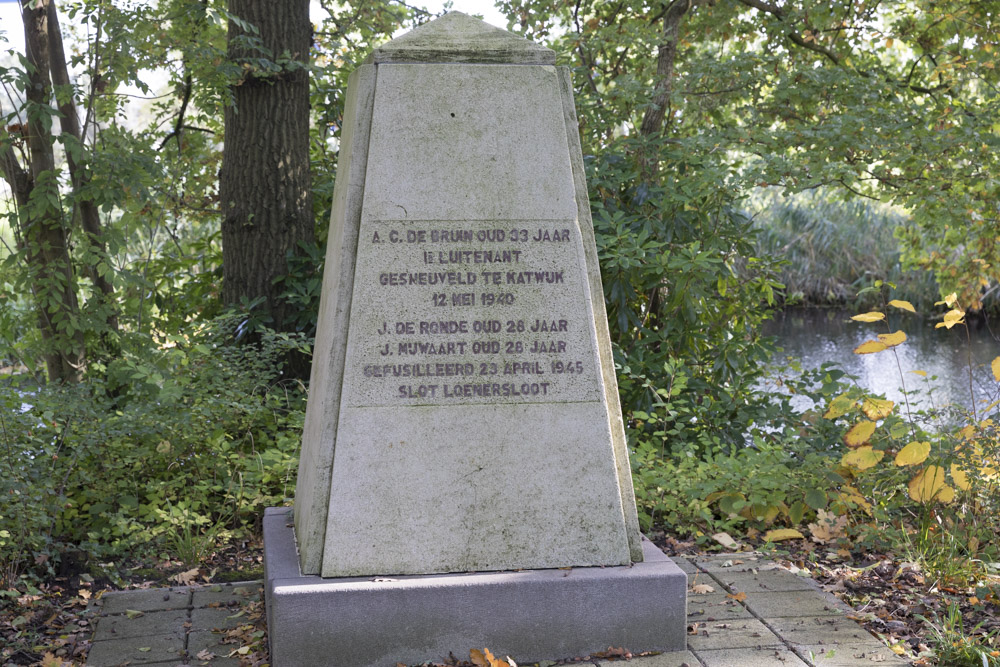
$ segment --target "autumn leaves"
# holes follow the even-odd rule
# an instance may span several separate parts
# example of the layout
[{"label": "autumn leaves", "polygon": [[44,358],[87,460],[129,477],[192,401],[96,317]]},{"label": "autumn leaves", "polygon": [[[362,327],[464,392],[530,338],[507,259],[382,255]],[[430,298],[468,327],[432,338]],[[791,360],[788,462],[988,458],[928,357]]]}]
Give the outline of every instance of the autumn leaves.
[{"label": "autumn leaves", "polygon": [[[851,476],[857,476],[878,465],[890,454],[895,467],[916,469],[907,486],[908,495],[914,501],[924,504],[935,502],[950,503],[956,499],[956,488],[961,491],[972,491],[976,480],[991,482],[997,479],[999,464],[996,453],[1000,448],[993,419],[978,421],[974,409],[969,423],[955,433],[928,434],[919,429],[907,409],[906,420],[896,414],[896,405],[891,401],[865,396],[860,389],[853,389],[834,398],[829,403],[823,418],[832,420],[841,419],[851,422],[843,436],[843,442],[849,449],[841,459],[841,464]],[[853,350],[857,354],[874,354],[891,349],[906,342],[906,334],[900,330],[893,332],[887,325],[888,333],[877,334],[876,339],[866,341]],[[957,305],[957,297],[954,292],[935,304],[949,307],[935,328],[948,328],[965,324],[965,312]],[[887,322],[886,312],[874,311],[853,316],[852,320],[864,323]],[[914,313],[915,309],[909,302],[893,300],[887,303],[888,307]],[[1000,356],[990,363],[994,379],[1000,383]],[[986,411],[993,409],[999,403],[995,400]],[[896,443],[910,440],[898,449]],[[910,371],[926,377],[923,371]]]}]

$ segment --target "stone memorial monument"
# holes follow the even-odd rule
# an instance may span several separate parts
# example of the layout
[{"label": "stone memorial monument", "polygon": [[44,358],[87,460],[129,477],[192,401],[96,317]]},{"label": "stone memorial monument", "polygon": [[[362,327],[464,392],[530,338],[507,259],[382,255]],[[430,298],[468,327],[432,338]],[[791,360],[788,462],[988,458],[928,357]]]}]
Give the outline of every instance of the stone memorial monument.
[{"label": "stone memorial monument", "polygon": [[268,624],[273,663],[278,667],[301,665],[391,665],[466,656],[470,648],[485,648],[523,660],[555,659],[623,646],[633,651],[684,648],[686,576],[639,533],[569,75],[549,50],[456,11],[381,46],[349,81],[295,506],[269,510],[265,517]]}]

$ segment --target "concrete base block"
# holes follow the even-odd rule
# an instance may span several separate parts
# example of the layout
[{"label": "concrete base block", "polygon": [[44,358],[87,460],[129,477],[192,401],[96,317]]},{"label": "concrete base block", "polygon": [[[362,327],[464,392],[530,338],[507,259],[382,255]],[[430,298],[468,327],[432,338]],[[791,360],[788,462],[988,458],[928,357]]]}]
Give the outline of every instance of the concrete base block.
[{"label": "concrete base block", "polygon": [[489,648],[494,654],[528,662],[590,654],[615,646],[637,651],[684,651],[686,634],[686,574],[648,540],[643,539],[644,562],[625,566],[457,574],[335,578],[300,574],[291,508],[268,508],[263,521],[265,559],[267,616],[272,663],[277,667],[370,667],[445,660],[450,653],[464,660],[472,648]]}]

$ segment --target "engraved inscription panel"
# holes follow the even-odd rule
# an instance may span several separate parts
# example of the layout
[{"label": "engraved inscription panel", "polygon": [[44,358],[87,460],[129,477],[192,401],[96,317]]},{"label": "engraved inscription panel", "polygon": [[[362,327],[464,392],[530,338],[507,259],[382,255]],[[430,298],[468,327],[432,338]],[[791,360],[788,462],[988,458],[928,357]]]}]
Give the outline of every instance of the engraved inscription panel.
[{"label": "engraved inscription panel", "polygon": [[581,236],[574,220],[462,221],[393,221],[364,222],[360,231],[345,376],[344,398],[353,406],[388,406],[599,401],[601,397],[594,326],[590,317]]}]

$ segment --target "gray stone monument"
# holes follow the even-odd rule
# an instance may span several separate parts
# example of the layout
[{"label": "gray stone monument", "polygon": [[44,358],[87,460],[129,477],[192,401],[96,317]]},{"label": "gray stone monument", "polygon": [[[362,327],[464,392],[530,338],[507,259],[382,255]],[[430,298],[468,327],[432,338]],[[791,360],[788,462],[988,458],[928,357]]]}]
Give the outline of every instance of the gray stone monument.
[{"label": "gray stone monument", "polygon": [[621,646],[635,650],[684,648],[686,576],[639,533],[568,69],[554,66],[554,52],[455,11],[382,46],[350,77],[294,512],[287,508],[269,509],[264,523],[269,635],[274,665],[389,665],[442,659],[482,647],[523,660],[554,659]]}]

